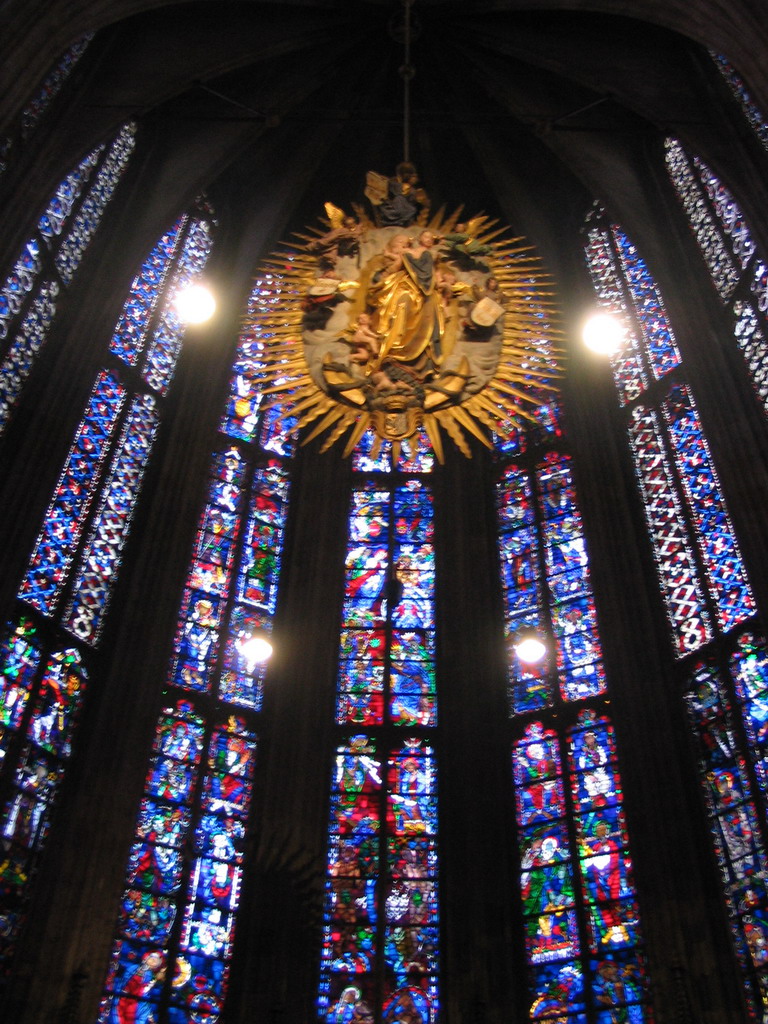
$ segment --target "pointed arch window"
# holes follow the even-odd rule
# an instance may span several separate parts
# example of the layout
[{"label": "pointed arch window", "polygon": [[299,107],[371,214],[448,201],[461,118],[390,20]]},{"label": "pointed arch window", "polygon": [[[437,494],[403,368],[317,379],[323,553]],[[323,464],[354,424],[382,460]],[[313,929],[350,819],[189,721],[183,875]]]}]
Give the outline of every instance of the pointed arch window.
[{"label": "pointed arch window", "polygon": [[[265,667],[250,660],[247,641],[256,634],[270,634],[276,603],[289,492],[289,461],[294,445],[294,420],[277,421],[264,406],[260,389],[261,343],[247,327],[240,337],[218,444],[212,458],[208,486],[183,590],[172,657],[148,771],[127,868],[125,886],[99,1020],[104,1024],[131,1019],[167,1019],[178,1024],[218,1020],[226,998],[230,961],[239,907],[248,815],[250,810]],[[261,278],[248,299],[250,313],[270,298],[270,282]]]},{"label": "pointed arch window", "polygon": [[[527,957],[531,1020],[565,1019],[585,1021],[620,1018],[639,1023],[651,1020],[647,970],[624,811],[614,732],[607,710],[608,684],[604,670],[586,546],[569,454],[564,451],[559,410],[553,405],[540,414],[541,426],[514,434],[496,446],[503,461],[497,489],[500,555],[509,664],[509,699],[513,733],[512,762],[520,856],[519,871]],[[523,662],[514,650],[515,640],[527,629],[546,639],[547,655],[536,665]]]},{"label": "pointed arch window", "polygon": [[612,363],[620,401],[627,411],[629,435],[662,592],[678,657],[689,654],[713,638],[715,627],[727,630],[749,619],[756,607],[738,545],[692,394],[682,375],[681,359],[660,293],[637,249],[619,226],[610,224],[600,209],[595,209],[587,222],[586,262],[600,303],[623,321],[625,346]]},{"label": "pointed arch window", "polygon": [[666,163],[668,172],[700,248],[721,301],[731,311],[733,336],[745,361],[749,376],[765,411],[768,412],[768,349],[765,342],[768,332],[768,264],[757,250],[748,226],[735,199],[706,164],[698,156],[688,154],[676,139],[668,138],[665,142]]},{"label": "pointed arch window", "polygon": [[135,125],[125,126],[110,145],[97,147],[61,182],[38,222],[37,229],[27,241],[0,289],[0,433],[5,429],[51,326],[60,296],[71,283],[104,212],[126,167],[135,144]]},{"label": "pointed arch window", "polygon": [[[763,950],[768,942],[768,891],[763,883],[766,843],[766,796],[763,773],[763,735],[765,640],[753,634],[755,604],[712,460],[692,396],[679,363],[667,373],[628,396],[621,371],[628,359],[620,355],[613,364],[620,399],[627,408],[629,435],[677,656],[681,661],[682,691],[698,751],[702,784],[737,957],[741,967],[748,1012],[751,1020],[760,1020],[768,988]],[[587,260],[600,301],[624,318],[625,331],[630,340],[623,351],[638,351],[647,362],[647,333],[660,329],[672,336],[666,317],[644,320],[627,265],[646,265],[619,227],[609,224],[599,212],[588,220]],[[691,210],[698,217],[709,265],[724,302],[737,295],[756,256],[729,197],[713,185],[707,201],[716,200],[728,214],[729,230],[716,231],[704,204],[705,191],[697,192]],[[682,150],[670,145],[667,154],[683,160]]]},{"label": "pointed arch window", "polygon": [[[181,340],[182,326],[171,311],[177,287],[203,270],[212,242],[210,221],[184,215],[171,231],[176,247],[165,255],[171,265],[164,280],[157,282],[148,336],[154,339],[136,370],[120,365],[99,372],[17,594],[19,609],[16,620],[7,626],[0,664],[0,684],[2,693],[0,786],[3,796],[0,829],[5,856],[0,869],[0,914],[5,915],[4,941],[0,951],[9,957],[24,914],[30,879],[42,850],[57,794],[71,752],[73,735],[88,680],[88,649],[97,643],[120,567],[121,558],[161,414],[163,387],[147,371],[157,350],[167,354],[170,372]],[[134,302],[137,287],[156,258],[156,249],[148,258],[128,297],[126,309]]]},{"label": "pointed arch window", "polygon": [[[339,734],[331,796],[326,893],[318,1007],[321,1020],[364,1019],[400,1020],[400,1012],[419,1024],[433,1024],[439,1013],[439,930],[436,731],[438,710],[435,675],[434,566],[432,495],[427,476],[433,459],[423,439],[385,451],[366,437],[354,456],[356,471],[349,517],[343,614],[338,673],[336,718]],[[391,458],[397,471],[388,472]]]}]

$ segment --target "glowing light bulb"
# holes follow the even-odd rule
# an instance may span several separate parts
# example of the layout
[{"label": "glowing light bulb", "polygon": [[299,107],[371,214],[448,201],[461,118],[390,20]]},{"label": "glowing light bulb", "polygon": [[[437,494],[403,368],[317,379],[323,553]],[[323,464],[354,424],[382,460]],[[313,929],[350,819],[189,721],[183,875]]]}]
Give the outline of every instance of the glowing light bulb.
[{"label": "glowing light bulb", "polygon": [[611,355],[618,351],[624,340],[624,328],[619,318],[609,312],[599,312],[590,317],[585,323],[582,330],[582,339],[585,345],[596,353],[604,355]]},{"label": "glowing light bulb", "polygon": [[238,644],[238,648],[241,655],[245,659],[248,671],[253,672],[257,665],[263,664],[270,658],[273,652],[272,644],[262,636],[254,635],[241,640]]},{"label": "glowing light bulb", "polygon": [[527,633],[518,640],[514,645],[514,649],[517,656],[524,664],[535,664],[541,661],[544,657],[546,653],[546,647],[542,640],[536,635],[532,633]]},{"label": "glowing light bulb", "polygon": [[177,294],[175,302],[177,313],[185,323],[198,324],[207,321],[214,314],[216,307],[216,302],[212,293],[205,285],[198,283],[191,283],[182,288]]}]

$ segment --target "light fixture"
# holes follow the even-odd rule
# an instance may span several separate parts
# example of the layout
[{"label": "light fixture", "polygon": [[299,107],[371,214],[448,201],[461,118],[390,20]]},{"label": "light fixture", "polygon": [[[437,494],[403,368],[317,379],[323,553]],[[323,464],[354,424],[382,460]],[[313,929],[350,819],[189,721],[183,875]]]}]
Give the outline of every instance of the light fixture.
[{"label": "light fixture", "polygon": [[243,637],[237,641],[238,651],[246,662],[247,669],[250,674],[260,665],[266,662],[271,656],[273,652],[272,644],[263,634],[255,633],[251,635]]},{"label": "light fixture", "polygon": [[216,307],[216,301],[210,289],[200,282],[191,282],[181,288],[177,294],[175,301],[176,310],[180,318],[187,324],[198,324],[207,321],[214,314]]},{"label": "light fixture", "polygon": [[513,640],[513,648],[519,660],[524,664],[531,665],[541,662],[545,656],[547,651],[546,644],[534,628],[528,628],[520,631]]},{"label": "light fixture", "polygon": [[582,329],[582,340],[589,349],[601,355],[612,355],[618,351],[624,342],[624,327],[619,317],[607,311],[601,311],[589,317],[585,322]]}]

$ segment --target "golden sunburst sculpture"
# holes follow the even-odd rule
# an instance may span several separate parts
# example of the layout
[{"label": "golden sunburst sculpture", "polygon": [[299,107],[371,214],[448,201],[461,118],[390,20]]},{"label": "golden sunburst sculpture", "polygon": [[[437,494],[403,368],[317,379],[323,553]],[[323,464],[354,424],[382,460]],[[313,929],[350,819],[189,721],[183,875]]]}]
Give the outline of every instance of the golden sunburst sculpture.
[{"label": "golden sunburst sculpture", "polygon": [[490,447],[488,430],[505,435],[526,421],[535,422],[535,409],[551,402],[560,367],[556,313],[549,281],[532,249],[482,214],[463,222],[460,209],[446,218],[442,210],[430,218],[424,210],[413,224],[376,225],[359,206],[352,215],[326,203],[326,219],[319,228],[308,229],[266,262],[261,281],[265,302],[252,304],[245,325],[260,345],[263,392],[284,418],[296,417],[304,444],[328,430],[322,452],[347,435],[343,455],[349,455],[367,430],[374,433],[370,456],[376,457],[383,441],[391,441],[393,465],[399,456],[401,441],[424,429],[438,461],[444,461],[442,429],[469,458],[468,433]]}]

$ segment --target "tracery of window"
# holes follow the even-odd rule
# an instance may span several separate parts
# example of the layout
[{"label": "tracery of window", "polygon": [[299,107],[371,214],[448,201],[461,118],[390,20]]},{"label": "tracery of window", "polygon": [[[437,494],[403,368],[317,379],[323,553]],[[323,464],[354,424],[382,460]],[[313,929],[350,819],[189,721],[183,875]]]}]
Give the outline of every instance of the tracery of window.
[{"label": "tracery of window", "polygon": [[755,104],[742,79],[725,57],[710,50],[710,55],[737,100],[740,104],[745,115],[764,147],[768,149],[768,126],[761,112]]},{"label": "tracery of window", "polygon": [[[248,638],[270,632],[276,603],[289,489],[289,458],[293,450],[292,422],[277,422],[257,388],[261,347],[259,338],[246,330],[240,337],[219,444],[212,458],[206,501],[199,522],[182,597],[173,654],[131,852],[99,1021],[111,1024],[128,1020],[166,1019],[176,1024],[215,1023],[224,1005],[240,895],[265,669],[249,659]],[[268,300],[269,286],[263,279],[256,284],[249,301],[252,306]]]},{"label": "tracery of window", "polygon": [[667,139],[665,143],[667,170],[682,204],[720,297],[733,316],[733,333],[746,364],[750,378],[764,408],[768,413],[768,363],[766,343],[768,332],[768,265],[757,251],[750,232],[739,207],[731,194],[701,159],[687,154],[677,140]]},{"label": "tracery of window", "polygon": [[623,320],[626,343],[612,363],[619,399],[626,410],[630,442],[667,614],[678,657],[692,653],[714,637],[716,628],[726,631],[747,620],[755,612],[755,603],[692,394],[683,377],[680,355],[658,289],[638,251],[619,226],[609,224],[601,210],[595,208],[587,222],[586,262],[600,303]]},{"label": "tracery of window", "polygon": [[70,285],[104,212],[126,167],[135,143],[135,125],[126,125],[110,145],[97,147],[60,183],[40,219],[35,232],[27,241],[0,289],[0,433],[4,430],[50,329],[61,293]]},{"label": "tracery of window", "polygon": [[71,45],[64,53],[46,77],[38,91],[23,110],[16,139],[8,136],[0,140],[0,174],[6,169],[8,157],[18,143],[25,141],[31,136],[41,118],[64,84],[85,52],[94,34],[90,32]]},{"label": "tracery of window", "polygon": [[[537,428],[516,432],[495,446],[504,461],[497,489],[499,516],[499,547],[509,661],[509,697],[514,735],[512,754],[520,860],[519,868],[525,930],[531,1020],[553,1019],[583,1022],[619,1019],[640,1023],[652,1019],[648,999],[648,980],[612,724],[606,712],[607,687],[590,578],[588,556],[569,457],[564,451],[558,407],[550,406]],[[522,663],[512,646],[521,632],[531,629],[550,640],[547,657],[537,665]]]},{"label": "tracery of window", "polygon": [[380,455],[364,442],[355,459],[358,466],[349,517],[343,614],[337,686],[336,720],[339,734],[332,784],[323,943],[318,1006],[321,1021],[349,1019],[395,1021],[405,1017],[420,1024],[432,1024],[439,1016],[439,935],[436,748],[437,707],[435,675],[434,568],[432,497],[426,473],[432,467],[428,444],[418,441],[403,452],[394,473],[378,462]]},{"label": "tracery of window", "polygon": [[[147,321],[148,336],[157,339],[150,345],[142,368],[117,365],[98,374],[17,595],[19,607],[16,619],[7,625],[0,664],[2,685],[0,790],[2,801],[1,833],[4,857],[0,867],[0,916],[3,922],[0,961],[9,956],[22,923],[29,882],[43,847],[57,793],[71,752],[73,734],[87,679],[87,646],[96,644],[120,569],[121,558],[161,414],[163,386],[153,391],[146,381],[155,351],[167,352],[169,372],[181,341],[182,325],[170,312],[177,287],[201,271],[211,246],[211,228],[205,219],[183,216],[163,240],[172,237],[175,244],[160,257],[154,249],[134,283],[125,308],[132,308],[139,285],[145,285],[150,271],[165,259],[168,266],[152,285],[151,316]],[[134,337],[137,352],[142,338]]]}]

